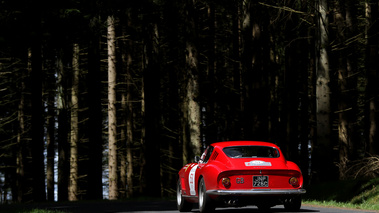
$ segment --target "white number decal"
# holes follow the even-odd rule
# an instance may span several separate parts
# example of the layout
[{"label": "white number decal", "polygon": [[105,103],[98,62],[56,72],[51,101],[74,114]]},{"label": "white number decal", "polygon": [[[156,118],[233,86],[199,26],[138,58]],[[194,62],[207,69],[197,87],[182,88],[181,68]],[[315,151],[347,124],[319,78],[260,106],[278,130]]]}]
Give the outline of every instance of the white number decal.
[{"label": "white number decal", "polygon": [[188,177],[190,190],[190,195],[196,195],[195,186],[195,175],[198,165],[195,166],[190,170],[189,175],[189,179]]}]

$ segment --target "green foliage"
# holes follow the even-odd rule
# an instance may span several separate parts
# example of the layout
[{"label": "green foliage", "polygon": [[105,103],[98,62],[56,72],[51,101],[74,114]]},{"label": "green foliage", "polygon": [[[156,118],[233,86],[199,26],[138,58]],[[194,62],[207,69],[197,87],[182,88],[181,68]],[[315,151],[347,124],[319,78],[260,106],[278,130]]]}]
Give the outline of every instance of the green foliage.
[{"label": "green foliage", "polygon": [[36,209],[35,209],[31,210],[27,210],[22,212],[23,213],[63,213],[63,211],[53,210]]},{"label": "green foliage", "polygon": [[379,208],[378,202],[379,204],[379,178],[377,178],[375,179],[369,180],[369,181],[361,185],[361,187],[359,187],[359,191],[360,193],[352,198],[351,201],[354,204],[360,204],[364,203],[377,204]]},{"label": "green foliage", "polygon": [[360,204],[356,204],[341,202],[331,201],[327,201],[309,200],[311,201],[307,201],[303,202],[304,204],[321,206],[334,207],[343,208],[354,209],[358,209],[375,210],[379,210],[379,205],[375,204],[366,204],[368,203]]},{"label": "green foliage", "polygon": [[334,181],[317,184],[312,185],[307,187],[307,193],[303,198],[307,201],[304,203],[311,204],[351,208],[370,209],[379,210],[379,178],[374,179],[366,180],[354,180]]}]

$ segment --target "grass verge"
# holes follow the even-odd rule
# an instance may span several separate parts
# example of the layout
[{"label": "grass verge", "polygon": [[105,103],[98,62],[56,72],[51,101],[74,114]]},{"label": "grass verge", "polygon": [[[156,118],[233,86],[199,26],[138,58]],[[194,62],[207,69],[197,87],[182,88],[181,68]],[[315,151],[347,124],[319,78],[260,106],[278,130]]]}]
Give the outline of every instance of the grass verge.
[{"label": "grass verge", "polygon": [[29,211],[31,210],[27,210],[19,213],[66,213],[64,212],[55,210],[51,210],[37,209],[32,209],[34,210]]},{"label": "grass verge", "polygon": [[379,211],[379,178],[375,179],[365,180],[349,180],[329,182],[311,185],[307,187],[306,186],[307,192],[304,197],[304,203],[306,204],[328,206],[333,206],[347,208],[360,209],[375,210]]}]

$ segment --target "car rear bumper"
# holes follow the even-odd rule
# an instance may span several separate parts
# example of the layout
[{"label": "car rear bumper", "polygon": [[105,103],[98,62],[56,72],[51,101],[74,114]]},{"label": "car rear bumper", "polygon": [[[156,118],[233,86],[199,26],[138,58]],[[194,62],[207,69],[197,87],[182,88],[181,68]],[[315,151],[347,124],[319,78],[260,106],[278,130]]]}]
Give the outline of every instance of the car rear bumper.
[{"label": "car rear bumper", "polygon": [[208,190],[206,193],[209,195],[229,196],[251,196],[270,195],[298,195],[306,193],[306,190],[304,189],[281,190],[261,189],[254,189],[252,190]]}]

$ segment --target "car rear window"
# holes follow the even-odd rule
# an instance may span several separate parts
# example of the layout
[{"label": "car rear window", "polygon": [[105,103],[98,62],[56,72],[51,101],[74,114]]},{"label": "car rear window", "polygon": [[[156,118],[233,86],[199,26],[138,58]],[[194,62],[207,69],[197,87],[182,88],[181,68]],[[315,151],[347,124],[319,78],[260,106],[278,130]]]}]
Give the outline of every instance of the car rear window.
[{"label": "car rear window", "polygon": [[223,152],[229,157],[234,158],[275,158],[279,157],[279,150],[273,147],[263,146],[230,146],[232,147],[227,147],[223,148]]}]

